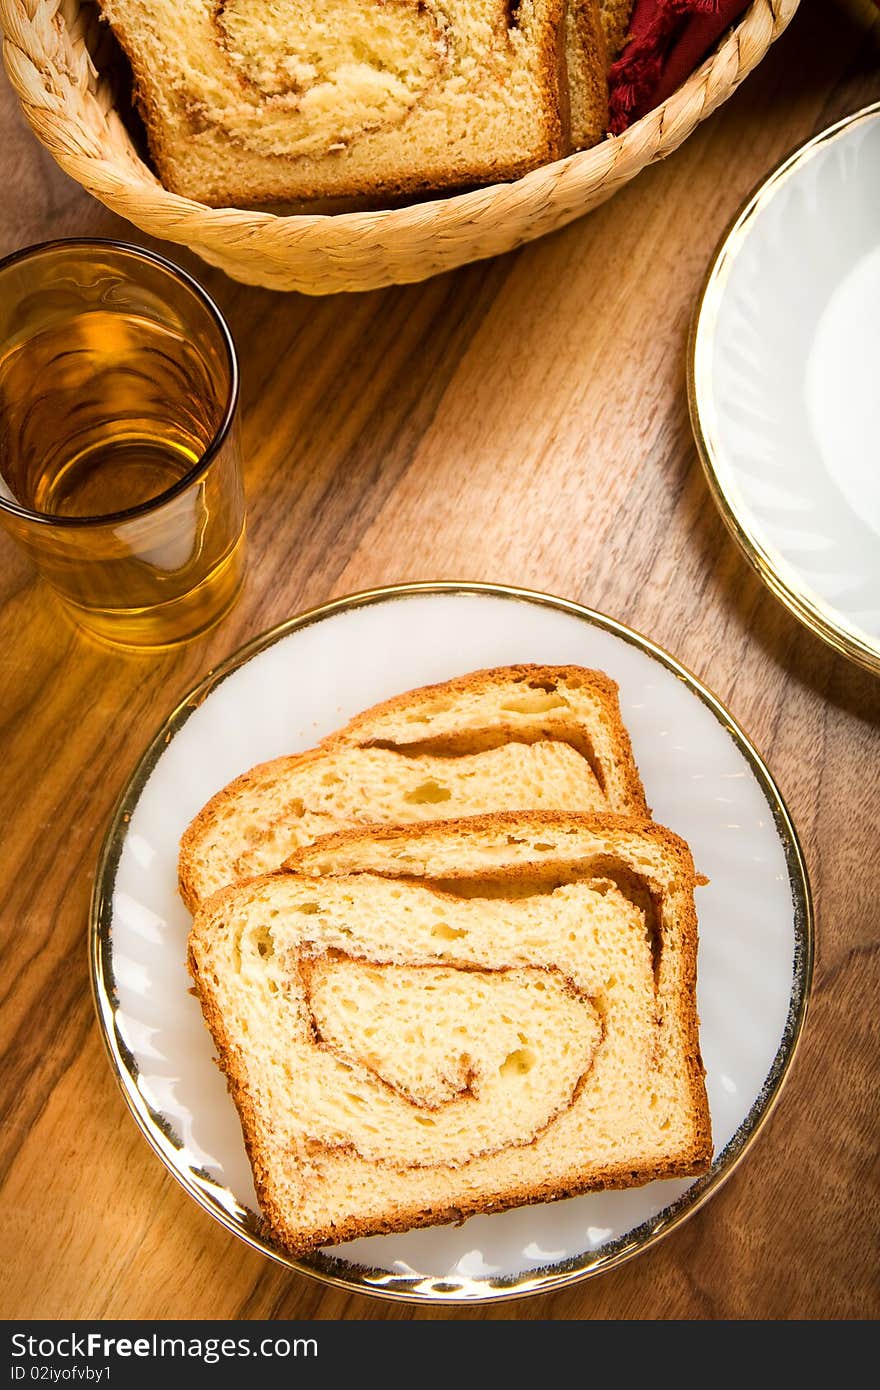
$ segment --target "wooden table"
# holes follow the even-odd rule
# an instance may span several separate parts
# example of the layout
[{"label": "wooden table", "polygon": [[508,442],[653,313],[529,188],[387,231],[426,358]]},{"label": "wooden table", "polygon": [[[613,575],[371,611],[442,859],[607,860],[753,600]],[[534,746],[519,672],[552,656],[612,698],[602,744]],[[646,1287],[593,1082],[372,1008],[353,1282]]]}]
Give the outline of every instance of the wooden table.
[{"label": "wooden table", "polygon": [[[774,773],[804,843],[817,906],[817,962],[808,1026],[780,1102],[746,1160],[705,1208],[634,1262],[554,1295],[453,1313],[457,1318],[875,1318],[880,1311],[876,1150],[880,683],[814,638],[762,587],[729,538],[708,494],[688,423],[684,374],[686,328],[705,267],[722,230],[748,191],[791,146],[880,94],[877,49],[845,11],[810,1],[745,86],[676,153],[577,224],[511,255],[412,287],[320,300],[245,288],[172,246],[151,243],[195,271],[227,312],[241,355],[251,566],[243,598],[216,631],[169,656],[129,658],[97,650],[68,627],[20,552],[0,534],[0,705],[4,733],[2,914],[4,953],[2,1098],[3,1314],[6,1318],[218,1318],[401,1319],[450,1315],[338,1292],[273,1264],[236,1240],[193,1203],[151,1152],[131,1119],[106,1061],[88,987],[85,934],[91,880],[112,805],[149,737],[184,692],[244,640],[300,610],[353,590],[413,579],[479,579],[525,586],[575,598],[648,634],[704,679],[748,731]],[[99,234],[151,244],[63,175],[24,125],[7,84],[0,89],[0,254],[53,236]]]}]

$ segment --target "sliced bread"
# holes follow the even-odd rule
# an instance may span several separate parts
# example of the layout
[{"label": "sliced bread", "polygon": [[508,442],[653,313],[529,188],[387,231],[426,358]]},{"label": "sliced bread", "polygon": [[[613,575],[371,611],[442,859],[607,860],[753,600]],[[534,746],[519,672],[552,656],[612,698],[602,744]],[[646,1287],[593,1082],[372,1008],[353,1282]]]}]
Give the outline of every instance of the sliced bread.
[{"label": "sliced bread", "polygon": [[565,44],[568,80],[571,145],[576,150],[592,147],[601,139],[608,126],[608,85],[606,75],[609,64],[606,42],[598,0],[568,0],[565,19]]},{"label": "sliced bread", "polygon": [[609,66],[619,57],[627,42],[634,6],[634,0],[598,0],[600,23],[605,42],[607,61]]},{"label": "sliced bread", "polygon": [[[184,6],[167,0],[99,0],[131,62],[153,157],[167,188],[207,204],[240,206],[305,199],[368,198],[512,179],[569,151],[564,0],[275,0],[271,5],[245,0],[192,0]],[[578,90],[596,95],[581,104],[579,120],[592,139],[604,133],[604,67],[600,66]],[[594,57],[592,48],[573,55],[579,74]],[[575,25],[570,37],[578,45],[583,31]]]},{"label": "sliced bread", "polygon": [[209,801],[182,836],[179,860],[180,892],[190,909],[227,884],[278,868],[292,852],[320,836],[362,823],[406,823],[459,817],[510,808],[616,812],[647,816],[645,797],[621,715],[616,684],[606,675],[581,667],[524,665],[475,672],[442,684],[411,691],[362,713],[315,749],[263,763],[232,782]]},{"label": "sliced bread", "polygon": [[350,1238],[460,1220],[472,1214],[705,1171],[712,1159],[711,1129],[699,1048],[695,993],[697,937],[693,864],[686,845],[666,829],[619,816],[508,813],[421,826],[348,831],[300,850],[290,870],[224,889],[198,911],[189,938],[189,968],[241,1121],[269,1238],[294,1256]]}]

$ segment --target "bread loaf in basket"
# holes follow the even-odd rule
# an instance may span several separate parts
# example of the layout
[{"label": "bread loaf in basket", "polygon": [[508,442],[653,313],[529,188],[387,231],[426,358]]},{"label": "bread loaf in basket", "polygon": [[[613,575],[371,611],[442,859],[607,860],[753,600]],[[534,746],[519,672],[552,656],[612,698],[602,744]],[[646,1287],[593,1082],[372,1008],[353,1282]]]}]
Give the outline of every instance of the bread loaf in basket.
[{"label": "bread loaf in basket", "polygon": [[288,215],[237,207],[214,208],[166,189],[130,133],[114,76],[114,52],[96,6],[83,0],[0,0],[4,64],[29,124],[63,169],[96,197],[145,232],[185,246],[239,280],[268,287],[320,294],[416,281],[513,248],[568,223],[605,200],[649,164],[672,153],[704,118],[728,98],[790,21],[799,0],[754,0],[737,25],[722,38],[714,51],[672,96],[616,137],[530,170],[517,179],[401,206],[330,214],[299,212]]}]

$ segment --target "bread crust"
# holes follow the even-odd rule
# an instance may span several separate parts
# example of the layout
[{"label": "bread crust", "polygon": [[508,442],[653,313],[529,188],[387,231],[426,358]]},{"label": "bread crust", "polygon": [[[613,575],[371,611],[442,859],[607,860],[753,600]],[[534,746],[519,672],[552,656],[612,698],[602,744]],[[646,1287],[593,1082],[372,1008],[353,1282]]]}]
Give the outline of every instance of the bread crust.
[{"label": "bread crust", "polygon": [[519,1207],[549,1203],[600,1191],[642,1186],[656,1180],[693,1176],[708,1171],[711,1160],[696,1159],[693,1163],[685,1160],[665,1165],[609,1165],[607,1169],[595,1175],[587,1186],[574,1172],[570,1179],[555,1183],[541,1182],[531,1187],[514,1190],[490,1200],[471,1201],[464,1199],[454,1206],[428,1206],[408,1208],[388,1217],[381,1225],[352,1217],[314,1230],[306,1242],[286,1225],[283,1212],[268,1195],[263,1196],[266,1236],[296,1258],[320,1248],[372,1235],[402,1234],[410,1230],[436,1225],[460,1225],[471,1216],[496,1214]]},{"label": "bread crust", "polygon": [[[706,1173],[712,1162],[711,1122],[705,1088],[695,996],[698,927],[693,895],[697,880],[687,842],[665,827],[614,814],[578,816],[552,812],[502,813],[417,826],[359,828],[323,838],[295,855],[290,869],[221,890],[202,906],[190,937],[188,965],[240,1118],[268,1238],[296,1257],[326,1245],[373,1234],[390,1234],[428,1225],[458,1223],[472,1215],[562,1199],[604,1189],[637,1186],[658,1179]],[[209,936],[231,907],[243,913],[248,897],[285,878],[309,881],[328,873],[355,886],[360,873],[406,879],[419,869],[427,882],[432,879],[430,842],[451,847],[479,844],[481,836],[495,837],[499,843],[511,837],[555,836],[571,838],[572,846],[539,862],[557,867],[578,862],[576,844],[613,842],[624,863],[643,863],[645,850],[659,851],[667,872],[664,880],[656,874],[651,887],[660,894],[668,931],[677,931],[675,1004],[683,1043],[692,1120],[690,1145],[663,1161],[640,1160],[594,1167],[586,1175],[575,1167],[550,1179],[537,1175],[532,1182],[471,1199],[462,1192],[456,1201],[395,1207],[380,1218],[354,1215],[303,1230],[293,1227],[273,1185],[271,1156],[263,1149],[248,1083],[246,1060],[230,1039],[209,978],[200,969],[198,938]],[[514,880],[534,871],[534,861],[498,869]],[[395,875],[387,850],[400,852]],[[358,851],[369,852],[358,868]],[[445,865],[441,878],[451,877]],[[406,850],[415,852],[407,862]]]}]

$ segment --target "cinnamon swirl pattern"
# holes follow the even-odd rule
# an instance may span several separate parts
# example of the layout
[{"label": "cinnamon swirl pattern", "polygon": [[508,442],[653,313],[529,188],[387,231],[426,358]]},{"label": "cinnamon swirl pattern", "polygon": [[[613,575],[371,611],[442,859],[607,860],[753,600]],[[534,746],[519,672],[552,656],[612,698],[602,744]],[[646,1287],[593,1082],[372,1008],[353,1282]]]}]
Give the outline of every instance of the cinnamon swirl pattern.
[{"label": "cinnamon swirl pattern", "polygon": [[131,61],[153,159],[167,188],[214,205],[247,205],[319,198],[356,198],[514,177],[565,153],[570,146],[566,32],[569,38],[578,127],[588,127],[590,140],[600,138],[605,114],[604,56],[596,45],[596,0],[578,0],[578,22],[564,26],[567,0],[534,0],[522,5],[498,0],[229,0],[101,0],[101,7]]},{"label": "cinnamon swirl pattern", "polygon": [[443,8],[432,0],[324,0],[320,7],[305,0],[278,0],[270,6],[250,0],[222,0],[212,8],[204,50],[212,56],[204,95],[189,99],[194,116],[217,127],[246,148],[262,154],[298,155],[331,152],[365,133],[399,123],[451,67],[450,18]]},{"label": "cinnamon swirl pattern", "polygon": [[303,851],[297,868],[221,891],[197,913],[190,939],[190,969],[239,1111],[260,1202],[272,1240],[294,1255],[358,1235],[399,1230],[593,1189],[706,1170],[712,1154],[694,1003],[696,932],[693,867],[684,842],[656,826],[619,817],[532,813],[480,817],[419,827],[364,830],[328,837]]}]

